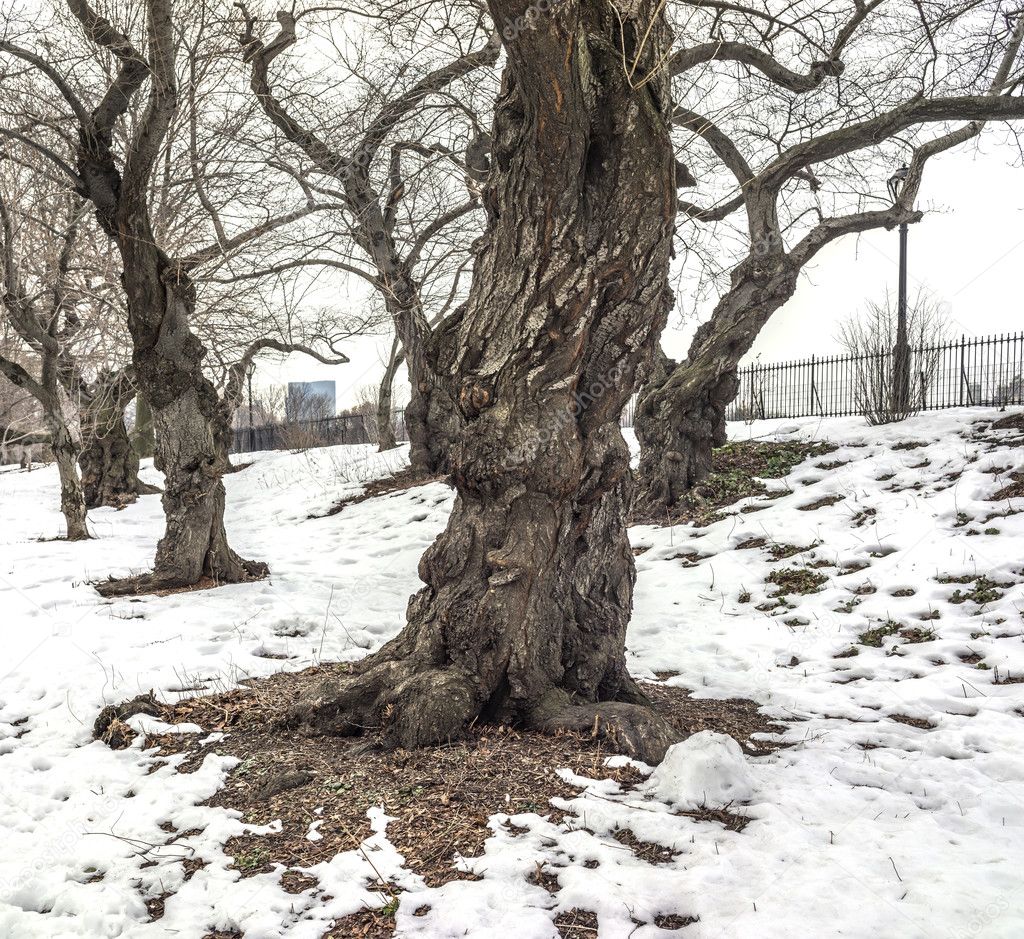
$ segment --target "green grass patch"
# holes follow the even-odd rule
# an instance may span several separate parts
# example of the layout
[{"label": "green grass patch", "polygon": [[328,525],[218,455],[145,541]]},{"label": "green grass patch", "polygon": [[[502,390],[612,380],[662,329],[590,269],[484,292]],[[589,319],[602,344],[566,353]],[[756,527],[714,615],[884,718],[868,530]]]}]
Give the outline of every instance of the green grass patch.
[{"label": "green grass patch", "polygon": [[789,544],[784,544],[774,543],[768,549],[769,553],[774,561],[780,561],[810,550],[816,546],[816,544],[801,546]]},{"label": "green grass patch", "polygon": [[863,645],[875,648],[881,648],[885,639],[898,633],[903,628],[901,624],[890,620],[875,627],[867,630],[858,636],[858,642]]},{"label": "green grass patch", "polygon": [[908,643],[918,643],[932,641],[936,639],[937,635],[933,629],[926,627],[910,627],[900,630],[899,636]]},{"label": "green grass patch", "polygon": [[973,584],[969,589],[956,589],[948,601],[958,605],[970,601],[980,606],[994,602],[1002,598],[1004,589],[1012,585],[993,581],[983,575],[965,580],[959,578],[946,581],[938,580],[943,583]]},{"label": "green grass patch", "polygon": [[828,579],[826,575],[822,574],[817,571],[805,568],[782,568],[773,571],[766,577],[766,582],[772,584],[777,588],[773,596],[780,597],[792,594],[809,594],[818,592]]},{"label": "green grass patch", "polygon": [[235,865],[238,870],[243,871],[247,871],[254,870],[260,867],[267,861],[269,856],[267,852],[259,847],[235,856]]}]

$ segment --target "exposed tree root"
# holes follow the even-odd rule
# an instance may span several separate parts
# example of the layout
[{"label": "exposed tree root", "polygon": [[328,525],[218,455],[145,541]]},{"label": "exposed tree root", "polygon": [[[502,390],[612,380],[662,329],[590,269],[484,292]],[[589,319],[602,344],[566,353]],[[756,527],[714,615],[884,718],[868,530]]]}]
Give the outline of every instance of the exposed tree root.
[{"label": "exposed tree root", "polygon": [[[614,701],[582,704],[575,704],[567,701],[560,707],[552,708],[553,700],[549,699],[531,715],[530,726],[545,733],[571,732],[586,733],[606,741],[617,751],[652,765],[660,763],[669,747],[681,739],[681,733],[646,704]],[[567,698],[561,692],[552,698]]]},{"label": "exposed tree root", "polygon": [[586,733],[605,740],[618,751],[653,765],[660,762],[669,746],[681,739],[680,732],[652,710],[631,680],[628,701],[581,702],[554,686],[531,707],[509,707],[498,691],[488,696],[476,677],[454,667],[418,668],[415,659],[390,658],[387,647],[342,677],[328,679],[300,699],[288,713],[284,725],[310,735],[353,736],[378,732],[385,746],[411,748],[438,744],[459,738],[469,726],[481,719],[498,718],[507,723],[554,734],[565,731]]},{"label": "exposed tree root", "polygon": [[162,576],[154,572],[126,578],[113,578],[94,585],[98,593],[105,598],[174,593],[213,588],[232,583],[245,583],[263,579],[270,574],[268,565],[262,562],[239,559],[239,569],[242,574],[234,573],[230,576],[213,576],[205,574],[197,581],[193,582],[179,577],[169,576]]},{"label": "exposed tree root", "polygon": [[329,679],[301,699],[290,711],[286,723],[312,735],[358,736],[370,732],[380,732],[388,745],[410,748],[441,742],[458,737],[480,712],[480,701],[471,676],[453,669],[416,669],[413,660],[378,658],[386,649],[371,658],[376,660],[340,679]]}]

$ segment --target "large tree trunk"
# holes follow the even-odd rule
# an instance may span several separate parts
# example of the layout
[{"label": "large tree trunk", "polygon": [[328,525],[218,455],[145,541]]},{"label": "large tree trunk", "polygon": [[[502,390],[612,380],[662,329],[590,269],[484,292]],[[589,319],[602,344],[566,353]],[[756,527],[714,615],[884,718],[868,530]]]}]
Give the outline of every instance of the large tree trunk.
[{"label": "large tree trunk", "polygon": [[656,518],[679,504],[697,483],[711,473],[713,448],[722,446],[727,441],[725,411],[739,389],[735,368],[717,373],[716,369],[704,370],[687,362],[671,371],[661,382],[651,381],[642,390],[635,414],[634,427],[641,451],[635,508]]},{"label": "large tree trunk", "polygon": [[[425,587],[410,601],[408,625],[398,637],[341,681],[328,682],[296,706],[293,719],[313,732],[354,733],[377,727],[403,747],[446,740],[475,719],[496,719],[549,730],[570,728],[603,733],[625,750],[656,763],[674,737],[669,725],[650,711],[625,666],[624,644],[636,573],[623,519],[629,484],[629,454],[619,428],[619,415],[657,343],[672,298],[666,281],[676,201],[673,153],[669,137],[667,76],[661,68],[670,38],[657,0],[641,0],[629,15],[599,0],[583,0],[516,33],[506,42],[509,58],[495,120],[493,173],[486,196],[488,233],[477,256],[469,304],[436,356],[463,423],[452,459],[457,498],[448,526],[420,562]],[[499,24],[524,12],[496,1],[491,8]],[[641,48],[633,78],[623,69],[621,41],[631,62]]]},{"label": "large tree trunk", "polygon": [[88,508],[110,507],[119,508],[135,502],[140,492],[141,483],[138,477],[139,459],[132,446],[122,419],[110,423],[104,421],[95,426],[93,432],[86,431],[87,443],[79,458],[86,501]]},{"label": "large tree trunk", "polygon": [[[159,543],[152,575],[100,584],[97,589],[106,596],[197,585],[205,576],[213,583],[238,582],[267,574],[267,565],[242,560],[228,545],[224,524],[225,495],[222,476],[228,466],[231,413],[200,367],[205,350],[190,326],[196,295],[187,266],[169,257],[156,240],[150,216],[151,180],[177,109],[174,28],[170,1],[147,4],[147,53],[144,57],[104,19],[97,22],[89,5],[71,7],[93,40],[110,49],[120,61],[118,76],[90,118],[80,121],[76,160],[81,189],[93,203],[99,225],[114,242],[120,253],[137,388],[152,407],[156,443],[155,466],[165,474],[163,501],[167,529]],[[114,149],[112,129],[144,82],[148,85],[145,108],[127,140]]]},{"label": "large tree trunk", "polygon": [[46,422],[51,436],[51,448],[58,470],[61,489],[61,510],[66,522],[67,540],[72,541],[89,539],[86,503],[80,478],[77,460],[81,447],[80,429],[77,425],[77,416],[73,415],[73,406],[64,393],[57,391],[56,396],[59,400],[53,408],[46,411]]},{"label": "large tree trunk", "polygon": [[[201,364],[204,348],[188,327],[194,300],[190,283],[180,282],[165,291],[166,306],[161,326],[152,345],[136,342],[134,361],[138,383],[152,408],[156,444],[155,465],[166,477],[162,500],[167,528],[158,545],[153,575],[144,579],[143,589],[190,586],[206,577],[215,583],[236,583],[267,575],[266,564],[243,560],[229,546],[224,523],[225,493],[222,477],[229,468],[228,452],[231,434],[230,416],[211,382],[202,373]],[[103,590],[109,595],[116,587]]]},{"label": "large tree trunk", "polygon": [[106,596],[194,586],[205,578],[212,584],[242,582],[268,574],[266,564],[243,560],[229,547],[224,524],[225,494],[222,477],[229,467],[228,452],[231,434],[231,409],[220,397],[201,369],[205,349],[191,328],[196,293],[187,269],[166,254],[156,242],[150,220],[148,179],[176,106],[172,28],[169,3],[150,10],[150,93],[146,115],[146,132],[135,138],[124,164],[123,178],[115,163],[109,129],[94,134],[83,127],[78,148],[78,171],[97,211],[97,221],[117,245],[121,257],[137,389],[152,408],[156,444],[155,465],[166,476],[162,500],[167,530],[158,544],[153,573],[141,577],[109,581],[96,587]]},{"label": "large tree trunk", "polygon": [[634,509],[652,518],[671,517],[671,512],[712,469],[712,449],[726,442],[725,411],[738,392],[737,366],[766,322],[795,292],[798,269],[782,252],[748,259],[735,270],[731,288],[717,305],[709,321],[698,328],[685,361],[656,369],[642,390],[635,414],[635,430],[641,449]]},{"label": "large tree trunk", "polygon": [[200,368],[204,347],[188,327],[194,304],[193,288],[186,276],[158,251],[160,270],[154,278],[127,278],[129,303],[163,311],[154,325],[133,319],[134,346],[133,359],[137,385],[151,405],[156,442],[155,465],[166,477],[162,498],[167,530],[158,544],[153,574],[99,585],[97,589],[106,596],[191,586],[206,578],[213,584],[242,582],[267,575],[267,565],[241,559],[229,546],[224,524],[225,494],[222,478],[229,467],[228,452],[231,437],[230,412]]},{"label": "large tree trunk", "polygon": [[128,434],[123,414],[134,393],[123,375],[97,383],[97,391],[81,410],[85,445],[79,457],[87,508],[111,507],[121,508],[136,501],[138,495],[156,493],[158,489],[142,482],[138,477],[139,457]]}]

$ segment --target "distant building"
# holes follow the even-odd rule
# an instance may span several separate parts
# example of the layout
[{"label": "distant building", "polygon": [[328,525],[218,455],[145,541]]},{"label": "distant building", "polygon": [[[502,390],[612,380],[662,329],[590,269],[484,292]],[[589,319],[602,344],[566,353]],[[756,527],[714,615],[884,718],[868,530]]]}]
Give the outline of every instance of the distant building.
[{"label": "distant building", "polygon": [[336,415],[336,389],[334,381],[317,381],[315,382],[289,382],[286,400],[286,416],[288,421],[316,420]]}]

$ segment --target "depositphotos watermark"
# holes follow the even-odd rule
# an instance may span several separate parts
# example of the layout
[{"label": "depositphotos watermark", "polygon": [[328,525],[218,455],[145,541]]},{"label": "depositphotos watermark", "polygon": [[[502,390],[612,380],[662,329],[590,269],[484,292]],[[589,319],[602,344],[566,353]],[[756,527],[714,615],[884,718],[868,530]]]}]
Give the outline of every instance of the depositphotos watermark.
[{"label": "depositphotos watermark", "polygon": [[550,13],[563,4],[566,0],[534,0],[521,15],[510,21],[506,20],[501,32],[502,38],[506,41],[512,41],[525,30],[534,28],[541,17]]},{"label": "depositphotos watermark", "polygon": [[608,372],[602,375],[589,384],[586,389],[575,391],[573,408],[552,413],[542,426],[536,429],[527,440],[512,450],[504,461],[505,469],[519,466],[534,458],[539,449],[550,441],[555,434],[573,422],[592,405],[599,400],[611,389],[615,388],[622,376],[623,370],[618,364]]}]

